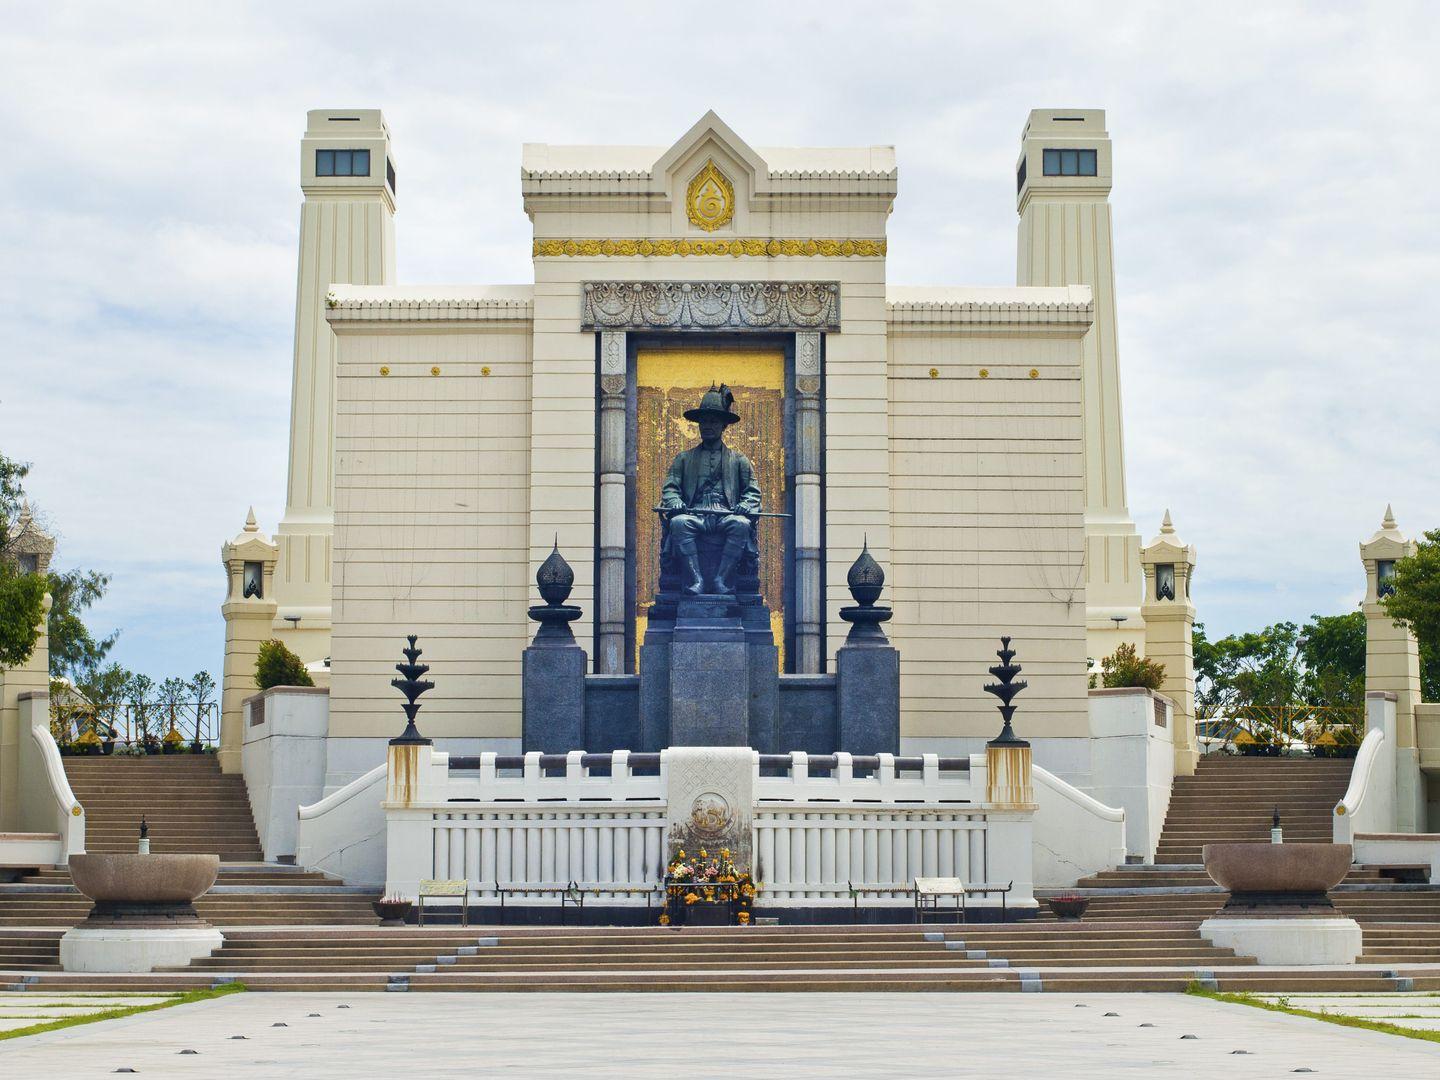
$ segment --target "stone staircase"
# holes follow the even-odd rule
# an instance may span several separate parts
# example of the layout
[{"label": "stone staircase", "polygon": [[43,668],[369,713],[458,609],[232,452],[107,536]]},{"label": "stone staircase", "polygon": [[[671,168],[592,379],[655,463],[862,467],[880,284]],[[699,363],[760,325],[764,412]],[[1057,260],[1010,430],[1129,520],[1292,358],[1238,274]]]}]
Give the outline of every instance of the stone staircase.
[{"label": "stone staircase", "polygon": [[1205,843],[1268,842],[1273,810],[1278,806],[1287,843],[1329,843],[1332,838],[1332,811],[1348,787],[1353,761],[1344,759],[1277,758],[1210,755],[1200,759],[1195,775],[1176,778],[1155,861],[1157,865],[1198,865],[1202,863],[1201,850]]},{"label": "stone staircase", "polygon": [[86,851],[95,853],[134,852],[142,814],[150,826],[151,851],[158,853],[213,853],[226,862],[259,862],[262,857],[243,776],[222,773],[214,755],[186,755],[138,757],[65,757],[65,769],[74,794],[86,812]]},{"label": "stone staircase", "polygon": [[[181,969],[141,975],[18,974],[10,987],[37,990],[152,991],[210,986],[237,979],[253,990],[334,991],[1066,991],[1181,991],[1193,981],[1227,991],[1394,991],[1404,979],[1389,967],[1336,970],[1267,969],[1201,941],[1192,922],[1138,922],[980,925],[802,926],[735,928],[488,928],[252,929],[232,931],[218,953]],[[1440,974],[1422,971],[1408,984],[1417,989],[1440,988]]]},{"label": "stone staircase", "polygon": [[[213,755],[187,755],[141,757],[68,757],[64,759],[70,786],[86,812],[86,848],[89,853],[134,852],[142,814],[148,824],[153,853],[208,853],[220,856],[222,865],[215,887],[195,903],[199,916],[218,926],[373,925],[376,919],[369,905],[375,890],[348,887],[326,874],[263,862],[243,777],[221,773]],[[8,932],[20,928],[65,929],[83,920],[92,906],[73,886],[65,867],[44,868],[0,886],[0,968],[28,969],[25,965],[59,964],[57,950]]]},{"label": "stone staircase", "polygon": [[[266,863],[223,864],[215,886],[195,903],[200,917],[220,927],[279,925],[373,925],[376,919],[369,903],[376,895],[372,889],[345,886],[341,881],[322,873]],[[91,903],[72,886],[67,868],[47,868],[25,876],[15,883],[0,884],[0,929],[15,927],[69,928],[86,918]]]}]

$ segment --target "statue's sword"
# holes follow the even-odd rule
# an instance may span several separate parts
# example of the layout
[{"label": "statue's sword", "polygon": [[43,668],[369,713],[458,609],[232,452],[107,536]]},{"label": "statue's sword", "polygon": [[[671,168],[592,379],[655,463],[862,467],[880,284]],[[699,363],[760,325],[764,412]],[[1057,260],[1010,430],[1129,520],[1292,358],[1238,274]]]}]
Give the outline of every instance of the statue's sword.
[{"label": "statue's sword", "polygon": [[753,512],[739,511],[725,508],[673,507],[657,506],[652,509],[658,513],[676,513],[701,514],[715,516],[722,516],[734,514],[754,518],[774,518],[787,519],[794,516],[790,514],[774,512]]}]

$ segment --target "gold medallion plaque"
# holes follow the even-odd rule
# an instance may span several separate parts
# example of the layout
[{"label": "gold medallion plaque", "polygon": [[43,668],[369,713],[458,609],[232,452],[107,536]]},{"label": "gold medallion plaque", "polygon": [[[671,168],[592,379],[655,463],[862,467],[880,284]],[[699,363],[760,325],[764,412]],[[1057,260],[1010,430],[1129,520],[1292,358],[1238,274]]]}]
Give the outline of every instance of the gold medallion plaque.
[{"label": "gold medallion plaque", "polygon": [[[682,417],[713,384],[727,383],[736,397],[735,409],[742,421],[726,429],[725,444],[750,458],[767,512],[785,510],[784,407],[785,358],[781,349],[709,348],[639,349],[636,354],[637,485],[635,498],[636,642],[643,640],[647,616],[658,586],[660,536],[658,516],[651,509],[659,503],[661,488],[674,456],[698,443],[698,426]],[[785,519],[765,518],[759,523],[760,589],[771,614],[772,631],[784,657],[784,599]]]},{"label": "gold medallion plaque", "polygon": [[733,219],[735,206],[734,188],[730,180],[722,173],[711,158],[689,183],[686,198],[687,217],[691,224],[704,231],[711,232],[723,227]]}]

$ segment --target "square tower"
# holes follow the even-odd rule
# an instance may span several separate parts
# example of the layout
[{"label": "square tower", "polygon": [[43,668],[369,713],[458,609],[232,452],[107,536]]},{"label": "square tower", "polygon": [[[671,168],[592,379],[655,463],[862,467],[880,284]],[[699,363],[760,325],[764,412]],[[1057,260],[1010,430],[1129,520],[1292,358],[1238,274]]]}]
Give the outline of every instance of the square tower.
[{"label": "square tower", "polygon": [[1023,286],[1090,285],[1094,298],[1094,324],[1085,342],[1082,374],[1087,608],[1087,636],[1092,657],[1109,656],[1122,640],[1142,645],[1140,539],[1127,506],[1118,353],[1111,208],[1108,201],[1112,180],[1112,152],[1103,109],[1041,109],[1031,111],[1024,129],[1017,171],[1017,208],[1020,216],[1016,283]]}]

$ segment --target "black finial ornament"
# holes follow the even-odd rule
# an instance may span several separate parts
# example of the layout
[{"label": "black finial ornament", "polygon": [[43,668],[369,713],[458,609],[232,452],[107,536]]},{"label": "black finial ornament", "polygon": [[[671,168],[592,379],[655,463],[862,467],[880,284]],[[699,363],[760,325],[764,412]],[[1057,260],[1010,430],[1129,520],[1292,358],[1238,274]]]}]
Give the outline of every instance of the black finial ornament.
[{"label": "black finial ornament", "polygon": [[1278,809],[1278,804],[1274,808],[1272,816],[1272,829],[1278,829],[1281,827],[1281,821]]},{"label": "black finial ornament", "polygon": [[532,606],[528,610],[529,618],[541,624],[532,644],[541,647],[556,647],[574,645],[574,637],[569,625],[582,614],[580,607],[566,603],[573,588],[575,576],[573,570],[559,552],[557,536],[553,551],[537,570],[536,583],[545,604]]},{"label": "black finial ornament", "polygon": [[143,813],[139,828],[139,838],[142,840],[148,839],[149,826]]},{"label": "black finial ornament", "polygon": [[880,624],[891,619],[893,612],[889,607],[877,607],[876,602],[882,593],[885,580],[883,569],[868,551],[868,536],[860,553],[847,574],[847,585],[857,605],[840,609],[840,617],[853,625],[846,640],[846,645],[886,644],[887,640]]},{"label": "black finial ornament", "polygon": [[404,678],[392,680],[391,685],[400,691],[406,698],[406,702],[402,707],[407,717],[407,725],[402,735],[389,741],[391,745],[423,744],[428,746],[432,741],[421,736],[415,724],[415,718],[420,707],[418,697],[434,687],[434,683],[420,679],[429,669],[429,665],[416,662],[423,651],[416,646],[417,635],[407,635],[408,646],[402,650],[407,662],[394,665],[396,669]]},{"label": "black finial ornament", "polygon": [[1012,701],[1029,684],[1025,680],[1015,681],[1015,676],[1021,672],[1021,666],[1011,662],[1016,653],[1010,646],[1011,637],[1001,636],[1002,648],[996,652],[1002,663],[988,667],[989,672],[1000,681],[985,685],[983,690],[994,695],[1002,702],[998,707],[1003,719],[1003,727],[998,737],[986,745],[991,746],[1029,746],[1028,742],[1017,737],[1012,729],[1012,718],[1016,708]]}]

